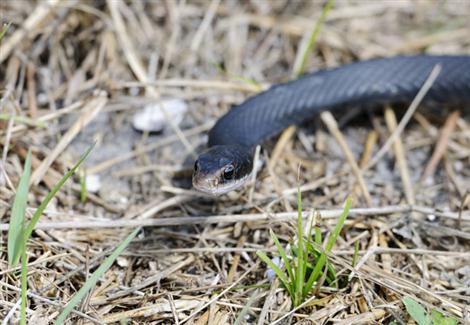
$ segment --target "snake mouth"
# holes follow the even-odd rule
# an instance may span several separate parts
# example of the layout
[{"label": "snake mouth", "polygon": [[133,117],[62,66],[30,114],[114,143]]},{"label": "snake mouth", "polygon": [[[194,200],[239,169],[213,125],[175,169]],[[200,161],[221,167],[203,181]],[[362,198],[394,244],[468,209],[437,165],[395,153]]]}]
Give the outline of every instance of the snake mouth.
[{"label": "snake mouth", "polygon": [[216,196],[221,195],[241,187],[246,183],[253,169],[253,161],[251,148],[245,147],[238,145],[215,145],[200,154],[194,164],[192,183],[194,188],[204,193]]},{"label": "snake mouth", "polygon": [[201,175],[195,174],[192,179],[193,187],[197,190],[204,193],[216,196],[220,196],[221,195],[240,188],[246,184],[249,179],[251,174],[248,174],[240,178],[221,182],[218,177],[209,177],[206,175],[202,177]]}]

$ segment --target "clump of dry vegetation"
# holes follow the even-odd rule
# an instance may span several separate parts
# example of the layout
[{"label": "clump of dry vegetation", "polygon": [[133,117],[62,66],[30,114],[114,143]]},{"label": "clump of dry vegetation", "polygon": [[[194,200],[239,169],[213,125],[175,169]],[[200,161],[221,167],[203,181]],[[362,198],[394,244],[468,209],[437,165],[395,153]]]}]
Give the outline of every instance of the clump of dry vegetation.
[{"label": "clump of dry vegetation", "polygon": [[[434,309],[463,323],[469,322],[470,270],[470,126],[464,107],[416,112],[398,137],[377,156],[402,116],[388,108],[347,120],[344,115],[325,115],[298,129],[290,128],[260,151],[266,165],[249,188],[215,200],[179,186],[172,177],[183,170],[185,158],[206,142],[206,131],[229,107],[266,86],[293,78],[324,3],[320,1],[128,1],[12,1],[0,1],[0,24],[11,23],[0,44],[0,304],[0,317],[6,325],[19,320],[20,282],[19,268],[8,265],[7,234],[12,206],[28,150],[32,150],[32,169],[26,218],[30,218],[44,197],[95,140],[97,145],[78,174],[68,181],[47,207],[28,242],[28,287],[27,316],[29,324],[46,324],[55,320],[65,305],[127,235],[142,225],[140,233],[68,317],[68,323],[188,324],[229,324],[237,321],[250,324],[407,323],[410,317],[402,301],[406,296],[421,304],[430,313]],[[470,3],[462,1],[343,1],[336,2],[327,16],[306,66],[310,71],[374,57],[416,53],[470,54]],[[328,258],[336,270],[339,286],[316,286],[305,304],[296,309],[279,281],[266,278],[266,266],[255,253],[263,250],[270,258],[278,254],[268,229],[272,229],[283,245],[296,243],[296,185],[300,185],[306,217],[315,215],[324,236],[332,232],[347,196],[354,197],[354,205]],[[181,124],[171,123],[162,133],[136,132],[131,125],[134,113],[147,105],[158,103],[163,97],[184,100],[189,107]]]}]

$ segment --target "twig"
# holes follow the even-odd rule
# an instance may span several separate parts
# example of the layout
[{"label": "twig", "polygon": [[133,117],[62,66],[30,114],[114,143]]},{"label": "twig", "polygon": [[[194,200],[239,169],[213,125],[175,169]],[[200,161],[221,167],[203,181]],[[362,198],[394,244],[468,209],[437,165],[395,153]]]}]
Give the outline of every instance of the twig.
[{"label": "twig", "polygon": [[[98,163],[98,164],[87,169],[87,175],[95,174],[103,171],[117,164],[131,159],[139,155],[144,152],[148,152],[175,142],[179,139],[177,135],[172,135],[158,141],[148,145],[145,147],[134,150],[130,152],[114,158]],[[207,130],[211,127],[213,123],[209,122],[186,131],[183,133],[187,136],[192,136],[200,133]]]},{"label": "twig", "polygon": [[[409,174],[408,166],[406,160],[403,146],[401,140],[398,135],[393,143],[393,147],[395,154],[403,185],[403,189],[405,193],[406,199],[408,204],[415,204],[415,199],[414,195],[413,188]],[[388,127],[391,132],[394,133],[397,127],[397,123],[395,115],[393,111],[390,107],[387,107],[385,111],[385,119]]]},{"label": "twig", "polygon": [[[27,296],[31,298],[45,303],[56,307],[62,308],[65,307],[61,304],[52,300],[43,297],[28,291]],[[99,320],[79,311],[72,309],[71,313],[73,313],[97,324],[106,324],[106,323]],[[13,290],[20,293],[20,289],[16,287],[2,281],[0,281],[0,284],[5,287],[11,290]],[[18,308],[17,306],[13,311]],[[17,305],[19,306],[19,302]]]},{"label": "twig", "polygon": [[361,169],[365,167],[369,161],[372,155],[373,151],[378,139],[378,132],[375,130],[371,130],[368,134],[364,148],[359,164],[359,166]]},{"label": "twig", "polygon": [[246,271],[235,281],[229,286],[211,299],[206,303],[191,313],[188,317],[181,321],[180,325],[181,324],[185,323],[190,320],[195,316],[202,310],[214,303],[234,287],[259,265],[255,264]]},{"label": "twig", "polygon": [[107,98],[105,93],[101,93],[90,101],[84,108],[80,117],[64,135],[51,153],[47,156],[33,173],[31,177],[31,184],[37,185],[41,180],[50,166],[63,151],[67,146],[86,125],[93,120],[105,105],[107,102]]},{"label": "twig", "polygon": [[258,145],[255,150],[255,153],[253,159],[253,169],[251,177],[251,185],[249,190],[248,201],[250,205],[252,204],[253,200],[254,191],[256,186],[256,179],[258,171],[258,169],[256,165],[259,161],[260,157],[261,146]]},{"label": "twig", "polygon": [[145,279],[141,282],[128,289],[120,291],[116,293],[109,296],[108,301],[114,300],[114,299],[125,296],[150,285],[154,283],[157,283],[171,274],[175,273],[178,270],[194,262],[194,256],[190,255],[190,256],[183,260],[175,264],[164,270],[160,271],[156,274],[152,276]]},{"label": "twig", "polygon": [[[83,101],[78,101],[68,106],[64,107],[57,111],[54,111],[50,113],[44,115],[37,118],[36,121],[38,125],[45,124],[45,122],[56,119],[62,116],[73,112],[74,111],[79,109],[83,105]],[[23,124],[19,125],[17,125],[12,128],[12,132],[14,133],[27,130],[27,126]],[[2,131],[0,131],[0,136],[2,133]]]},{"label": "twig", "polygon": [[254,84],[231,81],[213,80],[204,80],[182,79],[159,79],[159,80],[143,82],[134,81],[124,82],[118,82],[114,85],[114,89],[152,86],[161,87],[183,87],[202,88],[233,91],[239,91],[251,93],[258,92],[260,91],[260,87],[263,89],[268,89],[269,84],[254,85]]},{"label": "twig", "polygon": [[[129,65],[134,73],[140,81],[145,83],[149,81],[149,79],[143,64],[134,47],[132,39],[128,36],[127,30],[120,12],[118,6],[122,5],[122,1],[116,0],[108,0],[107,2],[117,33],[116,33]],[[159,105],[160,110],[171,127],[187,150],[191,155],[195,156],[196,154],[194,149],[182,131],[175,123],[169,114],[163,106],[164,105]],[[147,93],[153,97],[158,98],[159,96],[157,91],[153,87],[149,86],[146,89]]]},{"label": "twig", "polygon": [[433,69],[426,80],[414,99],[413,100],[405,114],[395,130],[387,140],[383,146],[371,160],[367,166],[362,170],[367,170],[376,164],[385,154],[389,149],[392,144],[401,133],[411,118],[421,102],[431,87],[441,71],[441,67],[438,63]]},{"label": "twig", "polygon": [[[297,212],[284,212],[270,214],[266,213],[250,214],[237,214],[227,215],[178,217],[172,218],[124,220],[105,220],[101,221],[91,220],[83,220],[59,222],[38,222],[35,229],[55,229],[112,228],[129,227],[133,228],[138,226],[157,227],[197,224],[236,223],[236,222],[259,221],[282,222],[288,220],[296,220],[297,216]],[[433,215],[444,218],[459,220],[459,213],[455,212],[444,212],[428,207],[413,205],[392,205],[380,207],[351,209],[349,214],[350,218],[360,216],[376,217],[385,215],[415,212],[426,215]],[[333,219],[338,217],[344,211],[340,209],[333,209],[331,210],[321,210],[322,219]],[[462,211],[462,213],[460,217],[462,221],[470,221],[470,211]],[[0,225],[0,231],[8,231],[8,224],[4,223]],[[311,211],[303,211],[303,217],[306,218],[310,215]]]},{"label": "twig", "polygon": [[428,163],[425,168],[421,177],[420,182],[424,181],[430,176],[434,173],[437,166],[444,155],[446,151],[449,141],[451,135],[457,123],[457,121],[460,115],[458,111],[454,111],[447,119],[442,129],[441,135],[436,145],[433,153]]},{"label": "twig", "polygon": [[285,130],[283,131],[276,144],[271,154],[271,157],[269,161],[269,168],[273,170],[275,166],[279,160],[281,155],[285,154],[285,149],[287,145],[296,131],[296,127],[294,126],[290,126]]},{"label": "twig", "polygon": [[368,206],[372,206],[372,199],[366,185],[363,177],[362,172],[359,168],[353,154],[352,153],[340,130],[336,121],[333,116],[330,112],[326,111],[326,112],[321,113],[321,118],[328,128],[330,132],[335,138],[339,144],[343,151],[357,181],[360,187],[365,199]]},{"label": "twig", "polygon": [[58,0],[50,0],[46,2],[39,2],[39,4],[31,14],[22,24],[22,28],[14,32],[9,38],[4,40],[1,44],[0,49],[0,64],[10,55],[10,52],[14,50],[26,36],[44,21],[50,15],[52,11],[59,2]]},{"label": "twig", "polygon": [[195,34],[191,43],[190,49],[193,51],[197,51],[198,50],[200,45],[207,30],[209,28],[212,21],[214,17],[218,7],[220,3],[220,0],[212,0],[196,33]]}]

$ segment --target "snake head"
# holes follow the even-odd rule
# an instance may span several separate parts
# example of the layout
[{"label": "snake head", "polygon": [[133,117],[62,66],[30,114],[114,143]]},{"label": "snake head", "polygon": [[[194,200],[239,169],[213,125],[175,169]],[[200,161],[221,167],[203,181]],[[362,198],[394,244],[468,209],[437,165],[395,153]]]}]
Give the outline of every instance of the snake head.
[{"label": "snake head", "polygon": [[194,188],[202,192],[214,195],[220,195],[239,188],[245,184],[251,174],[253,167],[253,160],[250,148],[237,145],[217,145],[212,147],[200,154],[194,165],[192,181]]}]

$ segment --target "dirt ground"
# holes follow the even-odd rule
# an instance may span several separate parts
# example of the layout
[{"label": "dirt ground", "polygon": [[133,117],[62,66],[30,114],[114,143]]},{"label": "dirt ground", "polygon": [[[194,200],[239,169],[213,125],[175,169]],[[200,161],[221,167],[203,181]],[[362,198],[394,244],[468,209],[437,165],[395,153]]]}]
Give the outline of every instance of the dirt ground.
[{"label": "dirt ground", "polygon": [[[340,130],[334,129],[334,122],[317,117],[299,128],[292,128],[262,146],[260,157],[264,165],[254,183],[242,190],[214,199],[184,187],[173,179],[184,171],[186,158],[206,144],[209,127],[233,105],[268,86],[294,78],[307,43],[324,7],[325,1],[252,0],[242,1],[211,0],[121,1],[48,1],[4,0],[0,2],[0,24],[12,23],[0,44],[0,305],[0,320],[17,324],[20,281],[18,269],[7,265],[7,232],[12,204],[28,149],[32,149],[33,164],[27,218],[60,178],[95,140],[97,145],[76,176],[68,181],[48,206],[28,243],[28,324],[47,324],[55,319],[65,305],[116,246],[136,227],[144,226],[136,238],[69,316],[67,324],[233,324],[237,318],[247,324],[413,324],[401,300],[409,296],[429,310],[435,309],[464,323],[470,323],[470,128],[467,107],[420,107],[382,156],[375,158],[402,118],[407,106],[395,112],[385,107],[350,118],[344,112],[335,116]],[[308,57],[306,72],[361,60],[405,54],[470,54],[470,2],[462,0],[378,1],[336,0],[319,32],[318,40]],[[295,309],[282,285],[266,276],[266,266],[256,254],[257,249],[275,257],[276,251],[268,229],[273,229],[283,244],[294,243],[298,184],[301,190],[304,211],[319,211],[324,236],[335,226],[339,212],[348,195],[354,199],[353,208],[329,259],[336,270],[341,286],[317,288],[306,305]],[[134,119],[145,107],[154,107],[172,99],[187,107],[180,124],[172,114],[161,132],[136,131]],[[356,265],[352,265],[355,244],[359,248]]]}]

